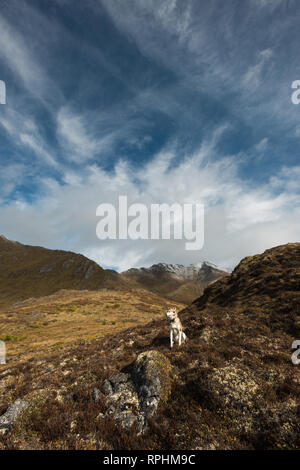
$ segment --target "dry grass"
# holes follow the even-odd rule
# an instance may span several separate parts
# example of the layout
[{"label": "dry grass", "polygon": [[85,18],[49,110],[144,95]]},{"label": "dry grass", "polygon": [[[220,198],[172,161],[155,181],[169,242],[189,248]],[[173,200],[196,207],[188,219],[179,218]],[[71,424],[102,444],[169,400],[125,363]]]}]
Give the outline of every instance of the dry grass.
[{"label": "dry grass", "polygon": [[[50,296],[34,299],[28,299],[8,309],[0,309],[0,338],[6,342],[8,358],[9,361],[16,361],[20,358],[32,357],[46,351],[50,348],[60,349],[67,345],[83,340],[88,340],[114,333],[136,325],[143,324],[163,316],[168,305],[166,300],[156,295],[142,290],[120,291],[106,289],[98,291],[74,291],[62,290]],[[175,304],[180,310],[184,305],[176,302]]]}]

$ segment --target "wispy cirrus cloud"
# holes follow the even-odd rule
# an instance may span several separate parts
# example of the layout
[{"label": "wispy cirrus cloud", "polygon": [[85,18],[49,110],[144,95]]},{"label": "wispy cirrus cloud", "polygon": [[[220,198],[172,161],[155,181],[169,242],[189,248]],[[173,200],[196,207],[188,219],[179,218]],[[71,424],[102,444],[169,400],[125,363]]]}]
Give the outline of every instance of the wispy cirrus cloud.
[{"label": "wispy cirrus cloud", "polygon": [[[246,254],[253,254],[269,247],[290,241],[296,241],[300,232],[299,217],[300,195],[296,184],[299,167],[283,169],[280,175],[271,175],[267,183],[262,186],[254,188],[246,183],[238,176],[240,161],[233,156],[222,157],[216,162],[212,162],[211,154],[217,154],[218,136],[218,129],[215,135],[214,145],[205,145],[192,155],[188,156],[177,165],[172,164],[176,158],[175,153],[159,153],[152,162],[145,164],[137,171],[123,161],[116,164],[114,172],[109,173],[94,165],[86,167],[85,172],[80,175],[66,172],[63,185],[52,179],[43,180],[44,190],[44,197],[32,204],[17,201],[13,204],[0,208],[1,221],[7,235],[13,234],[16,220],[25,227],[20,241],[31,243],[45,244],[50,247],[68,247],[71,242],[73,250],[81,252],[94,259],[102,265],[114,266],[123,271],[131,266],[145,265],[160,261],[184,263],[196,262],[203,258],[209,259],[225,268],[232,268],[239,259]],[[96,208],[100,203],[109,202],[118,207],[118,197],[121,193],[127,195],[129,204],[137,202],[148,205],[155,203],[182,203],[200,201],[205,204],[205,246],[200,252],[187,252],[184,248],[184,240],[111,240],[101,241],[96,238]],[[30,227],[25,222],[29,217],[31,221]]]},{"label": "wispy cirrus cloud", "polygon": [[39,93],[45,88],[47,80],[43,70],[35,60],[29,48],[24,43],[22,36],[2,17],[0,15],[0,28],[1,32],[0,39],[0,56],[7,64],[11,70],[23,83],[26,88],[33,94]]},{"label": "wispy cirrus cloud", "polygon": [[[299,238],[298,207],[298,179],[299,109],[290,102],[290,83],[300,77],[298,54],[300,6],[295,2],[280,0],[211,1],[141,0],[87,0],[84,5],[74,1],[54,2],[43,10],[38,0],[20,2],[5,0],[0,16],[0,58],[3,72],[8,78],[8,105],[0,109],[1,208],[1,231],[12,238],[57,248],[75,249],[91,256],[100,263],[124,269],[129,266],[163,261],[187,263],[204,257],[230,268],[243,255],[254,253],[270,246]],[[132,201],[146,203],[202,200],[206,207],[206,243],[202,253],[186,253],[181,242],[99,242],[95,237],[95,207],[101,202],[116,202],[118,194],[127,194]]]},{"label": "wispy cirrus cloud", "polygon": [[251,88],[257,88],[260,84],[261,86],[262,74],[263,68],[272,56],[273,53],[271,49],[267,49],[260,52],[258,62],[254,65],[249,67],[248,71],[247,71],[242,80],[244,85]]},{"label": "wispy cirrus cloud", "polygon": [[64,107],[59,110],[57,117],[57,132],[61,142],[62,146],[70,157],[71,160],[78,161],[85,161],[94,157],[95,153],[99,150],[100,142],[98,139],[90,135],[85,122],[82,116],[74,114],[68,108]]},{"label": "wispy cirrus cloud", "polygon": [[9,107],[0,118],[0,124],[17,147],[24,149],[25,148],[34,155],[35,159],[42,160],[44,164],[54,167],[59,166],[51,151],[47,146],[35,122],[22,113],[15,111]]}]

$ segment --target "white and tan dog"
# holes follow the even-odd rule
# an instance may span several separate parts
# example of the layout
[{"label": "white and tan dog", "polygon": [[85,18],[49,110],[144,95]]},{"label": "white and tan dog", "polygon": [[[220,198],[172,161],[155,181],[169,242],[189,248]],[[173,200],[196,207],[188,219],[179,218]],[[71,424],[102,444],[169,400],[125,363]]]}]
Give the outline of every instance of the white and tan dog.
[{"label": "white and tan dog", "polygon": [[187,338],[184,332],[183,333],[183,328],[180,320],[177,313],[177,309],[175,308],[170,308],[166,313],[166,315],[169,321],[170,339],[170,346],[172,349],[175,340],[175,342],[180,346],[181,344],[187,340]]}]

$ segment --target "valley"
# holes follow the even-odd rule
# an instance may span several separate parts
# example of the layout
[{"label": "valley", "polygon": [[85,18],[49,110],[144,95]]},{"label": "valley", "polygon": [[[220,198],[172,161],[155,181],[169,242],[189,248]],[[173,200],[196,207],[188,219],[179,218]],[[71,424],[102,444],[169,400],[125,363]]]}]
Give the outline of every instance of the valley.
[{"label": "valley", "polygon": [[[182,345],[170,349],[168,324],[164,315],[170,300],[123,279],[121,285],[108,288],[102,285],[99,290],[76,289],[62,289],[48,295],[20,300],[0,309],[1,338],[7,342],[8,362],[0,366],[0,449],[90,449],[113,450],[132,449],[255,450],[299,448],[299,401],[300,369],[291,360],[291,345],[300,335],[299,311],[300,297],[300,243],[289,243],[243,259],[232,272],[210,283],[201,295],[190,304],[171,302],[176,306],[188,340]],[[172,271],[178,278],[187,269],[163,266],[163,270]],[[5,425],[6,414],[14,406],[16,419]],[[187,276],[192,276],[195,268],[189,268]],[[151,277],[157,268],[151,267]]]}]

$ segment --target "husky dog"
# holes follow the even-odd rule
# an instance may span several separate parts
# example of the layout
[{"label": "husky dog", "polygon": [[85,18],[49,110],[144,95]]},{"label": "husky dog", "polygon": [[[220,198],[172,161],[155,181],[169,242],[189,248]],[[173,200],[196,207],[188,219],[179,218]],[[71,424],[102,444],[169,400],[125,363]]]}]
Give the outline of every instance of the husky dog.
[{"label": "husky dog", "polygon": [[175,342],[180,346],[181,344],[187,340],[187,338],[184,332],[183,333],[183,328],[180,320],[177,313],[177,309],[175,308],[170,308],[166,313],[166,315],[169,321],[170,339],[170,346],[172,349],[175,340]]}]

